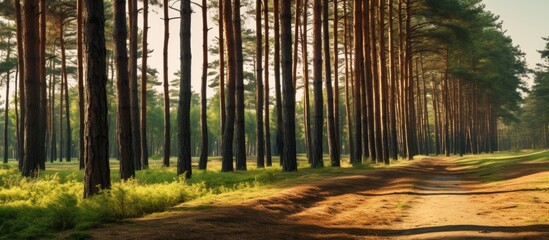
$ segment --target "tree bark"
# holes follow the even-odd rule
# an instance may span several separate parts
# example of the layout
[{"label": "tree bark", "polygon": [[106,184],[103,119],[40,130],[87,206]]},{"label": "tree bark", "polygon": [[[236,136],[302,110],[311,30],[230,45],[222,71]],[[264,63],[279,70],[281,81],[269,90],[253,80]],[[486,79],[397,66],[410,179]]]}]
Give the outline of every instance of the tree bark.
[{"label": "tree bark", "polygon": [[46,131],[47,107],[46,74],[46,0],[41,0],[40,3],[39,21],[40,23],[40,41],[39,52],[40,60],[39,69],[40,73],[39,80],[40,104],[39,102],[40,113],[40,117],[44,120],[39,122],[39,138],[41,142],[37,150],[38,152],[39,161],[41,170],[45,170],[46,153],[45,148],[46,144]]},{"label": "tree bark", "polygon": [[296,147],[295,132],[295,92],[292,77],[292,44],[291,21],[291,0],[283,0],[280,13],[281,27],[281,52],[282,64],[281,64],[283,88],[283,129],[284,133],[283,137],[284,143],[282,156],[283,162],[283,171],[289,172],[292,171],[297,171]]},{"label": "tree bark", "polygon": [[164,114],[164,137],[163,160],[163,166],[168,167],[170,166],[171,144],[171,124],[170,109],[169,86],[168,60],[169,48],[169,20],[169,0],[163,0],[164,27],[164,34],[163,57],[163,74]]},{"label": "tree bark", "polygon": [[269,24],[268,4],[269,0],[264,0],[264,15],[265,37],[265,46],[264,53],[265,57],[264,64],[264,72],[265,76],[264,83],[264,103],[265,113],[264,117],[265,121],[264,125],[265,131],[265,148],[266,166],[272,166],[272,158],[270,132],[270,102],[269,95],[270,97],[269,80],[269,35]]},{"label": "tree bark", "polygon": [[43,143],[40,138],[40,81],[39,62],[35,60],[39,58],[38,49],[39,44],[38,13],[39,9],[37,0],[23,0],[23,45],[24,73],[25,101],[24,132],[24,156],[22,172],[22,176],[35,178],[38,177],[38,171],[40,167],[40,151],[38,150]]},{"label": "tree bark", "polygon": [[233,20],[235,51],[235,58],[236,64],[235,69],[236,91],[235,102],[236,100],[235,133],[235,147],[236,169],[239,170],[247,170],[246,161],[246,145],[244,103],[244,76],[243,63],[242,34],[240,12],[240,0],[234,0],[233,11]]},{"label": "tree bark", "polygon": [[353,16],[354,20],[354,64],[354,74],[353,101],[354,123],[355,128],[354,131],[354,144],[351,149],[351,164],[360,164],[362,155],[362,125],[361,112],[362,108],[361,103],[361,83],[363,75],[362,52],[363,37],[362,28],[362,8],[363,0],[354,0],[354,12]]},{"label": "tree bark", "polygon": [[322,4],[321,0],[313,0],[313,69],[314,109],[313,138],[312,168],[323,167],[323,152],[322,148],[323,144],[322,142],[323,138],[323,103],[322,80],[322,39],[321,32],[322,28],[321,24],[322,12]]},{"label": "tree bark", "polygon": [[[218,8],[218,21],[219,33],[218,31],[219,39],[219,80],[220,114],[220,119],[221,129],[223,130],[225,125],[226,117],[226,108],[225,85],[225,57],[224,22],[224,4],[225,4],[223,0],[218,0],[219,7]],[[223,141],[223,138],[220,139]]]},{"label": "tree bark", "polygon": [[[10,77],[10,70],[8,70],[6,78],[6,89],[5,98],[4,119],[4,137],[3,135],[4,144],[3,163],[7,164],[8,162],[8,127],[9,123],[8,119],[9,107],[9,99]],[[11,50],[10,41],[11,37],[9,37],[7,46],[8,44],[6,59],[10,60],[10,56]]]},{"label": "tree bark", "polygon": [[227,98],[226,113],[226,119],[223,128],[222,155],[222,167],[221,171],[234,171],[233,160],[233,146],[234,128],[235,106],[235,95],[235,55],[234,38],[232,22],[232,5],[231,0],[223,0],[223,16],[225,44],[226,44],[228,60],[227,75],[227,95],[232,97]]},{"label": "tree bark", "polygon": [[308,0],[304,0],[303,7],[302,15],[303,18],[301,26],[301,39],[303,70],[304,99],[304,120],[305,136],[306,150],[308,162],[310,165],[312,162],[312,146],[310,124],[310,101],[309,78],[309,71],[308,52],[307,47],[308,49],[307,25],[308,21]]},{"label": "tree bark", "polygon": [[[276,143],[278,154],[281,156],[283,149],[284,144],[283,141],[283,123],[282,106],[281,85],[280,78],[281,74],[280,67],[280,13],[280,7],[279,0],[274,0],[274,67],[275,89],[275,101],[277,117],[276,118],[276,128],[277,132],[276,137]],[[281,166],[282,164],[282,157],[279,158]]]},{"label": "tree bark", "polygon": [[24,147],[24,142],[25,136],[24,131],[25,127],[26,103],[25,96],[26,98],[25,87],[25,60],[23,42],[23,28],[24,28],[20,0],[15,0],[16,22],[17,53],[18,57],[19,93],[20,98],[19,103],[20,109],[19,126],[17,130],[19,132],[18,147],[18,167],[20,171],[23,171],[24,155],[25,154]]},{"label": "tree bark", "polygon": [[115,49],[116,77],[117,103],[117,131],[119,151],[120,169],[120,178],[126,180],[135,176],[135,169],[133,156],[131,122],[130,99],[130,94],[128,70],[127,44],[126,41],[127,37],[126,16],[126,0],[116,0],[114,3],[114,23],[115,27],[114,32]]},{"label": "tree bark", "polygon": [[326,101],[327,115],[327,128],[328,146],[330,157],[330,162],[332,167],[340,167],[339,149],[336,132],[335,131],[335,122],[334,101],[332,83],[330,56],[329,21],[328,8],[329,10],[329,4],[328,0],[323,0],[322,16],[323,38],[324,67],[324,78],[326,89],[326,95],[327,97]]},{"label": "tree bark", "polygon": [[79,168],[82,169],[84,168],[84,97],[83,74],[83,66],[82,59],[83,61],[82,42],[82,0],[77,0],[77,62],[78,87],[79,103],[79,159]]},{"label": "tree bark", "polygon": [[85,126],[85,154],[84,197],[88,197],[99,193],[100,189],[109,189],[111,186],[108,149],[109,145],[108,140],[108,112],[106,90],[107,79],[106,68],[106,58],[105,37],[104,33],[105,21],[103,1],[91,0],[83,0],[84,45],[86,73],[85,84],[86,97]]},{"label": "tree bark", "polygon": [[[66,162],[71,162],[71,149],[72,137],[70,123],[69,102],[68,85],[68,81],[66,63],[65,43],[64,36],[64,27],[65,26],[61,25],[60,37],[60,41],[62,60],[62,72],[64,81],[61,87],[64,88],[64,99],[65,103],[64,105],[65,109],[66,133],[66,140],[65,145],[66,143],[65,154]],[[60,100],[63,101],[63,99]]]},{"label": "tree bark", "polygon": [[263,85],[262,52],[263,54],[262,41],[262,36],[261,19],[262,15],[261,8],[261,0],[256,0],[256,32],[257,36],[256,41],[256,103],[256,120],[257,142],[256,140],[257,152],[256,156],[257,162],[257,168],[264,168],[265,162],[264,152],[265,144],[263,118],[263,104],[264,98],[263,94],[264,92]]},{"label": "tree bark", "polygon": [[141,124],[140,128],[141,140],[141,161],[143,170],[148,168],[148,160],[147,129],[147,75],[148,67],[147,63],[148,57],[148,13],[149,9],[148,4],[149,0],[143,0],[143,19],[142,42],[142,51],[141,78],[141,112],[140,118]]},{"label": "tree bark", "polygon": [[201,94],[201,114],[200,118],[201,132],[201,150],[199,162],[199,169],[206,169],[207,165],[208,155],[208,136],[207,113],[207,85],[208,63],[208,33],[207,4],[207,0],[202,0],[202,12],[203,34],[203,62],[202,71]]},{"label": "tree bark", "polygon": [[191,87],[191,66],[192,62],[191,47],[191,14],[192,12],[190,0],[182,0],[180,10],[181,14],[180,33],[181,58],[180,67],[181,71],[180,92],[180,97],[178,107],[178,113],[177,117],[178,127],[178,158],[177,175],[184,174],[185,178],[189,178],[192,176],[191,159],[191,142],[190,119]]},{"label": "tree bark", "polygon": [[142,170],[141,153],[141,143],[139,111],[137,77],[137,69],[138,27],[138,17],[137,0],[128,0],[129,18],[129,24],[130,32],[129,41],[130,45],[129,48],[129,68],[130,90],[131,117],[132,133],[132,141],[135,165],[136,170]]}]

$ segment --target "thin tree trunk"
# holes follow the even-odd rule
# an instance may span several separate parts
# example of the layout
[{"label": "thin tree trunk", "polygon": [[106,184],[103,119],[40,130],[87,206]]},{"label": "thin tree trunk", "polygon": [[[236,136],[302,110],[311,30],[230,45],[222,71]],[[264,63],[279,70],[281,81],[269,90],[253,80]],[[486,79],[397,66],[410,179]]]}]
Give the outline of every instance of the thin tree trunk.
[{"label": "thin tree trunk", "polygon": [[291,21],[291,0],[283,0],[280,13],[281,27],[281,57],[282,63],[281,67],[282,71],[283,105],[283,129],[284,133],[283,138],[284,144],[282,156],[283,162],[283,171],[289,172],[292,171],[297,171],[296,147],[295,130],[295,92],[292,77],[292,44]]},{"label": "thin tree trunk", "polygon": [[[4,142],[4,146],[3,163],[7,164],[8,162],[8,125],[9,102],[9,98],[10,78],[10,71],[8,70],[6,78],[6,89],[5,98],[4,119],[4,134],[3,138]],[[10,39],[8,39],[8,46],[6,59],[10,59],[10,49],[11,51],[10,44]]]},{"label": "thin tree trunk", "polygon": [[322,148],[323,144],[322,142],[323,138],[323,105],[322,78],[322,40],[321,36],[322,26],[322,0],[313,0],[313,74],[314,104],[313,140],[312,168],[323,167],[323,152]]},{"label": "thin tree trunk", "polygon": [[130,94],[128,70],[127,46],[126,7],[126,0],[116,0],[114,3],[114,22],[115,28],[114,32],[116,68],[116,87],[118,104],[117,105],[117,134],[119,150],[120,170],[120,178],[126,180],[135,176],[135,169],[133,156],[131,118],[130,103]]},{"label": "thin tree trunk", "polygon": [[233,96],[235,95],[235,60],[234,37],[232,23],[232,6],[231,0],[223,0],[223,15],[222,13],[223,21],[225,42],[227,50],[228,61],[227,74],[227,95],[232,97],[227,98],[226,113],[226,119],[223,127],[222,156],[222,167],[221,171],[234,171],[233,160],[233,146],[235,111],[235,100]]},{"label": "thin tree trunk", "polygon": [[398,158],[397,126],[396,120],[397,96],[396,97],[397,90],[397,86],[394,55],[395,56],[394,40],[393,13],[394,0],[389,0],[388,8],[389,14],[389,30],[388,34],[389,48],[389,73],[391,84],[389,102],[389,128],[389,139],[390,155],[393,160],[397,160]]},{"label": "thin tree trunk", "polygon": [[16,127],[15,136],[16,134],[16,140],[15,145],[16,143],[15,150],[16,150],[15,157],[18,162],[20,152],[19,147],[20,137],[21,137],[19,133],[20,125],[19,115],[18,102],[18,87],[19,69],[19,65],[16,66],[16,71],[14,81],[14,104]]},{"label": "thin tree trunk", "polygon": [[66,60],[65,47],[64,32],[63,25],[61,25],[60,40],[61,51],[62,59],[62,72],[64,81],[61,87],[64,88],[65,113],[66,129],[66,147],[65,151],[66,162],[71,162],[71,152],[72,134],[70,125],[69,106],[68,80],[67,75]]},{"label": "thin tree trunk", "polygon": [[379,62],[381,87],[380,91],[381,95],[381,112],[380,110],[381,117],[382,145],[381,143],[382,151],[382,159],[384,164],[389,165],[389,134],[388,127],[389,129],[388,106],[388,83],[387,72],[386,63],[387,65],[386,57],[386,53],[385,46],[386,48],[385,35],[385,14],[386,0],[379,0],[378,10],[379,12],[379,52]]},{"label": "thin tree trunk", "polygon": [[23,171],[24,160],[24,156],[25,152],[24,149],[25,135],[24,131],[25,127],[26,111],[26,101],[25,84],[26,80],[25,75],[26,70],[25,66],[25,60],[23,42],[23,31],[25,26],[23,24],[23,19],[21,5],[19,0],[15,0],[16,22],[17,53],[18,57],[19,93],[20,98],[19,103],[20,109],[19,126],[17,130],[19,132],[18,147],[18,167],[20,171]]},{"label": "thin tree trunk", "polygon": [[308,45],[307,28],[308,20],[308,0],[304,0],[303,7],[302,15],[303,18],[301,26],[302,55],[303,69],[304,98],[304,112],[305,138],[306,148],[308,163],[311,164],[312,162],[312,147],[310,124],[310,101],[309,78],[309,73],[308,50],[307,51]]},{"label": "thin tree trunk", "polygon": [[262,51],[262,38],[261,19],[262,15],[261,8],[261,0],[256,0],[256,31],[257,35],[256,42],[256,104],[256,123],[257,139],[256,144],[257,148],[257,152],[256,156],[257,160],[257,168],[263,168],[265,164],[264,152],[265,144],[264,137],[263,114],[263,95],[264,91],[263,86]]},{"label": "thin tree trunk", "polygon": [[148,168],[148,161],[147,130],[147,81],[148,73],[147,75],[148,67],[147,63],[148,57],[148,10],[149,12],[148,1],[150,0],[143,0],[143,19],[142,42],[142,52],[141,79],[141,112],[140,118],[141,124],[140,128],[141,140],[141,161],[143,170]]},{"label": "thin tree trunk", "polygon": [[178,154],[177,175],[184,174],[185,178],[189,178],[192,176],[191,159],[191,139],[190,120],[191,88],[191,66],[192,62],[191,47],[191,14],[192,12],[190,0],[182,0],[180,10],[181,14],[180,33],[181,58],[180,67],[181,71],[180,92],[180,97],[178,107],[178,113],[177,117],[178,127]]},{"label": "thin tree trunk", "polygon": [[322,17],[323,47],[324,59],[324,78],[326,89],[326,94],[327,128],[328,148],[330,156],[330,162],[332,167],[340,167],[339,148],[337,144],[337,136],[335,130],[334,109],[334,105],[331,70],[329,34],[329,17],[328,12],[329,4],[328,0],[323,0]]},{"label": "thin tree trunk", "polygon": [[109,189],[111,186],[108,149],[109,145],[108,140],[108,113],[106,88],[107,82],[105,37],[104,33],[105,21],[103,1],[91,0],[83,0],[83,7],[84,39],[85,65],[87,68],[85,82],[86,109],[85,139],[85,154],[84,197],[88,197],[99,193],[100,189]]},{"label": "thin tree trunk", "polygon": [[236,92],[235,99],[236,103],[235,130],[235,148],[236,170],[247,170],[246,161],[246,144],[245,127],[244,82],[244,71],[243,66],[244,62],[242,44],[242,35],[240,9],[241,7],[240,0],[234,0],[233,11],[233,20],[235,48],[235,68]]},{"label": "thin tree trunk", "polygon": [[362,8],[363,0],[354,0],[354,12],[353,16],[354,22],[354,79],[355,83],[353,89],[353,101],[355,129],[354,136],[354,144],[351,148],[351,164],[360,164],[362,155],[362,132],[361,109],[362,111],[361,102],[361,85],[363,68],[362,59],[362,49],[363,37],[361,29],[362,29]]},{"label": "thin tree trunk", "polygon": [[293,86],[297,88],[297,67],[298,63],[297,59],[300,57],[298,57],[299,31],[300,21],[301,1],[303,0],[295,0],[295,6],[294,10],[295,20],[294,28],[293,53],[293,57],[294,61],[292,63],[292,76]]},{"label": "thin tree trunk", "polygon": [[349,59],[348,54],[350,54],[349,50],[350,40],[349,42],[348,23],[348,14],[347,10],[348,8],[346,0],[343,0],[344,10],[344,50],[345,72],[345,103],[346,117],[347,133],[348,143],[346,149],[349,154],[351,154],[350,151],[351,146],[353,146],[352,128],[350,102],[351,95],[349,89],[349,83],[350,79],[349,72],[350,74],[349,63]]},{"label": "thin tree trunk", "polygon": [[84,168],[84,94],[83,77],[84,73],[83,71],[83,67],[82,36],[82,0],[77,0],[77,62],[78,87],[79,103],[79,159],[79,168],[82,169]]},{"label": "thin tree trunk", "polygon": [[169,43],[169,20],[169,0],[163,0],[164,26],[164,34],[163,57],[163,77],[164,111],[164,136],[163,159],[163,166],[168,167],[170,166],[171,144],[171,136],[170,138],[171,130],[170,105],[169,90],[169,80],[168,65]]},{"label": "thin tree trunk", "polygon": [[269,50],[270,52],[269,45],[269,27],[268,22],[269,24],[268,15],[269,17],[268,10],[268,4],[269,0],[264,0],[264,15],[265,37],[265,45],[264,54],[265,52],[264,71],[265,77],[264,82],[265,84],[264,89],[265,93],[264,96],[265,116],[264,114],[265,122],[265,134],[266,166],[272,166],[272,158],[270,132],[270,103],[269,98],[270,94],[269,83],[269,56]]},{"label": "thin tree trunk", "polygon": [[[218,21],[219,31],[218,33],[219,37],[219,89],[220,95],[219,93],[220,101],[220,119],[221,129],[223,130],[225,125],[226,117],[226,106],[225,101],[226,103],[225,90],[225,54],[224,25],[224,4],[225,4],[223,0],[218,0],[219,7],[218,10]],[[223,141],[223,138],[220,140]]]},{"label": "thin tree trunk", "polygon": [[207,113],[207,85],[208,63],[208,32],[207,5],[207,0],[202,0],[202,11],[203,33],[203,61],[202,72],[201,95],[201,115],[200,119],[201,131],[201,150],[199,162],[199,169],[206,169],[207,165],[208,155],[208,136]]},{"label": "thin tree trunk", "polygon": [[333,109],[334,115],[334,133],[336,142],[335,145],[337,148],[338,160],[340,159],[341,151],[341,144],[340,125],[339,102],[339,53],[338,24],[339,20],[338,11],[338,0],[333,0],[333,13],[334,17],[333,24],[334,24],[333,28],[334,50],[333,54],[334,58],[334,80],[333,101],[334,111]]},{"label": "thin tree trunk", "polygon": [[[282,104],[281,87],[280,78],[281,74],[280,67],[280,12],[279,0],[274,0],[274,52],[274,67],[275,89],[276,113],[277,113],[276,122],[276,128],[277,130],[276,139],[278,154],[281,156],[283,149],[284,144],[283,143],[283,125]],[[279,157],[280,163],[282,166],[282,158],[283,157]]]},{"label": "thin tree trunk", "polygon": [[40,38],[39,55],[40,59],[39,68],[39,83],[40,101],[39,105],[40,111],[40,116],[43,121],[39,121],[39,134],[40,144],[36,150],[38,152],[37,154],[40,165],[41,170],[45,170],[46,153],[45,148],[46,144],[46,124],[47,114],[46,107],[47,109],[46,75],[46,0],[41,0],[40,3],[39,21],[40,23]]},{"label": "thin tree trunk", "polygon": [[138,26],[138,17],[137,0],[128,0],[129,18],[129,27],[130,31],[129,36],[129,68],[130,90],[131,119],[132,131],[132,141],[135,165],[136,170],[142,170],[141,153],[141,146],[140,123],[139,112],[138,93],[137,70]]}]

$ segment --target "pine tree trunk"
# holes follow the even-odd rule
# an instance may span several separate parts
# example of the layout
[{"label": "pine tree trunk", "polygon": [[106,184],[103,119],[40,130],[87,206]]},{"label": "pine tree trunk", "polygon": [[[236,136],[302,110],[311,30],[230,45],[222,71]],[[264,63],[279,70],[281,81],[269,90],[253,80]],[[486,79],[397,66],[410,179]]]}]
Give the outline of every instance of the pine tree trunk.
[{"label": "pine tree trunk", "polygon": [[47,104],[46,79],[46,0],[40,0],[40,9],[39,18],[40,27],[39,54],[40,59],[39,68],[39,85],[40,101],[39,105],[40,111],[40,116],[43,120],[39,122],[39,138],[41,143],[37,149],[38,153],[37,154],[40,165],[40,170],[45,170],[46,153],[45,149],[46,135]]},{"label": "pine tree trunk", "polygon": [[18,170],[23,171],[24,156],[25,152],[24,149],[25,135],[24,131],[25,127],[26,103],[25,96],[26,98],[25,87],[25,72],[26,70],[24,66],[25,62],[23,36],[23,20],[22,11],[21,5],[19,0],[15,0],[16,22],[16,27],[17,49],[17,55],[23,57],[18,57],[18,75],[19,99],[20,97],[19,104],[20,113],[19,122],[19,126],[17,130],[19,132],[18,147]]},{"label": "pine tree trunk", "polygon": [[297,171],[296,147],[295,130],[295,92],[292,77],[292,44],[291,21],[291,0],[283,0],[282,2],[280,14],[281,26],[281,56],[282,64],[281,64],[283,88],[283,129],[284,133],[283,138],[284,144],[282,156],[283,162],[283,171],[289,172],[292,171]]},{"label": "pine tree trunk", "polygon": [[379,0],[378,10],[379,14],[379,28],[379,63],[380,63],[379,67],[381,86],[380,92],[381,94],[381,132],[382,140],[381,144],[382,160],[384,164],[389,165],[389,133],[388,129],[389,125],[388,110],[388,83],[387,72],[386,63],[387,65],[386,57],[386,53],[385,46],[386,48],[385,35],[385,14],[386,0]]},{"label": "pine tree trunk", "polygon": [[169,86],[168,59],[169,47],[169,10],[169,0],[163,0],[164,26],[164,34],[163,57],[163,83],[164,105],[164,136],[163,159],[163,166],[168,167],[170,166],[171,146],[171,124],[170,109]]},{"label": "pine tree trunk", "polygon": [[135,169],[133,156],[131,122],[129,78],[127,69],[128,69],[127,47],[126,6],[126,0],[116,0],[114,3],[114,22],[115,30],[114,30],[116,75],[117,109],[117,134],[119,150],[120,170],[120,178],[126,180],[135,176]]},{"label": "pine tree trunk", "polygon": [[268,22],[269,24],[268,4],[269,0],[264,0],[263,5],[264,3],[264,16],[265,38],[265,46],[264,53],[265,57],[264,64],[264,72],[265,76],[264,83],[265,83],[264,88],[264,103],[265,113],[264,117],[265,121],[264,122],[265,144],[266,166],[272,166],[272,157],[270,133],[270,102],[269,95],[270,97],[269,80],[269,58],[270,54],[269,43],[269,27]]},{"label": "pine tree trunk", "polygon": [[201,94],[201,114],[200,118],[201,134],[201,150],[199,162],[199,169],[206,169],[207,165],[208,155],[208,136],[207,113],[207,85],[208,63],[208,32],[207,5],[207,0],[202,0],[202,11],[203,33],[203,62],[202,71]]},{"label": "pine tree trunk", "polygon": [[231,0],[223,0],[223,21],[225,44],[227,51],[228,60],[227,73],[227,95],[232,97],[227,98],[226,113],[226,119],[223,127],[222,156],[222,167],[221,171],[234,171],[233,160],[233,145],[235,113],[235,90],[235,57],[234,38],[232,22],[232,5]]},{"label": "pine tree trunk", "polygon": [[[276,143],[278,154],[280,156],[282,155],[284,143],[283,145],[283,123],[282,106],[281,85],[280,78],[281,74],[280,67],[280,15],[280,9],[279,0],[274,0],[274,67],[275,89],[276,113],[277,113],[276,122],[276,128],[277,132],[276,137]],[[280,163],[282,166],[282,157],[279,157]]]},{"label": "pine tree trunk", "polygon": [[338,0],[333,0],[333,19],[334,17],[333,24],[334,24],[333,28],[334,50],[333,54],[334,64],[334,78],[333,101],[334,111],[333,109],[334,115],[334,133],[336,142],[335,145],[337,148],[338,160],[340,160],[340,156],[342,151],[341,148],[342,148],[340,130],[339,98],[339,53],[338,24],[339,20],[338,11]]},{"label": "pine tree trunk", "polygon": [[191,87],[191,66],[192,62],[191,47],[191,14],[192,12],[190,0],[182,0],[180,9],[181,13],[180,33],[181,59],[180,67],[181,71],[180,91],[180,97],[178,105],[178,113],[177,117],[178,127],[178,154],[177,175],[184,174],[186,179],[192,177],[191,158],[191,142],[190,119]]},{"label": "pine tree trunk", "polygon": [[[9,98],[10,78],[10,71],[8,70],[6,78],[6,87],[5,98],[4,119],[4,137],[3,135],[4,144],[3,163],[7,164],[8,162],[8,127],[9,123],[8,119],[9,107]],[[6,59],[10,59],[10,37],[8,40],[8,47],[7,52]]]},{"label": "pine tree trunk", "polygon": [[66,61],[65,47],[64,32],[63,25],[61,25],[60,38],[61,53],[62,71],[64,81],[61,87],[64,88],[64,98],[66,129],[66,143],[65,141],[66,146],[65,151],[66,162],[71,162],[71,145],[72,139],[71,141],[72,136],[71,132],[69,110],[68,82],[67,74]]},{"label": "pine tree trunk", "polygon": [[313,140],[312,168],[323,167],[323,151],[322,147],[323,133],[323,103],[322,80],[322,38],[321,34],[322,28],[322,4],[321,0],[313,0],[313,76],[314,104]]},{"label": "pine tree trunk", "polygon": [[344,50],[345,72],[345,105],[346,117],[347,133],[348,143],[346,149],[349,154],[351,154],[350,149],[353,145],[352,126],[351,117],[352,119],[351,113],[350,102],[351,94],[349,90],[350,85],[350,81],[349,56],[350,52],[349,51],[349,45],[350,45],[348,29],[348,10],[347,1],[343,0],[344,10]]},{"label": "pine tree trunk", "polygon": [[361,141],[362,145],[362,155],[365,159],[371,157],[374,161],[376,156],[375,147],[375,125],[374,104],[375,106],[374,97],[374,82],[376,78],[373,77],[373,60],[372,39],[370,32],[371,19],[370,15],[371,9],[371,5],[370,1],[363,1],[362,15],[363,17],[362,21],[363,39],[363,49],[362,54],[363,62],[361,86],[362,94],[361,96],[362,100],[362,106],[364,109],[362,112],[362,137]]},{"label": "pine tree trunk", "polygon": [[86,98],[85,127],[85,154],[84,197],[88,197],[99,193],[100,189],[109,189],[111,186],[108,149],[109,145],[108,140],[108,112],[106,90],[107,79],[106,68],[106,54],[104,29],[105,25],[105,21],[103,1],[91,0],[83,0],[84,46],[86,72],[85,83]]},{"label": "pine tree trunk", "polygon": [[84,168],[84,97],[83,74],[84,74],[83,70],[82,39],[82,0],[77,0],[77,62],[78,87],[79,103],[79,159],[79,168],[82,169]]},{"label": "pine tree trunk", "polygon": [[354,65],[354,74],[353,99],[354,125],[355,126],[354,133],[354,144],[351,148],[351,164],[360,164],[362,155],[362,125],[361,112],[362,108],[361,99],[361,83],[363,75],[362,52],[363,34],[361,30],[362,28],[362,8],[363,0],[354,0],[354,12],[353,16],[354,22]]},{"label": "pine tree trunk", "polygon": [[323,47],[324,59],[324,78],[326,89],[326,94],[327,128],[328,148],[330,156],[330,162],[332,167],[340,167],[339,148],[337,144],[337,136],[335,132],[335,121],[334,104],[332,82],[330,49],[329,26],[329,17],[328,13],[329,5],[328,0],[323,0],[322,17]]},{"label": "pine tree trunk", "polygon": [[130,45],[129,48],[129,68],[130,90],[131,119],[132,131],[132,144],[133,146],[135,166],[136,170],[142,170],[141,153],[141,143],[139,110],[138,95],[137,69],[138,27],[138,17],[137,0],[128,0],[129,18],[129,27],[130,31],[129,40]]},{"label": "pine tree trunk", "polygon": [[310,116],[310,101],[309,78],[309,73],[308,50],[308,39],[306,30],[308,22],[308,0],[304,0],[303,7],[302,15],[303,18],[301,26],[301,39],[303,70],[304,97],[304,123],[306,151],[307,155],[308,163],[311,164],[312,162],[312,143],[311,139]]},{"label": "pine tree trunk", "polygon": [[246,146],[244,100],[244,73],[243,66],[244,62],[242,44],[242,34],[240,10],[241,7],[240,0],[234,0],[233,11],[233,21],[235,48],[235,68],[236,92],[235,99],[236,103],[235,130],[235,148],[236,170],[247,170],[246,161]]},{"label": "pine tree trunk", "polygon": [[394,19],[394,14],[393,8],[394,4],[394,0],[389,0],[388,10],[389,14],[389,30],[388,34],[389,48],[389,73],[391,84],[389,102],[389,133],[389,147],[390,155],[393,160],[397,160],[398,158],[397,126],[396,114],[397,112],[397,92],[396,69],[394,57],[395,56],[394,39],[394,25],[393,27]]},{"label": "pine tree trunk", "polygon": [[264,149],[265,148],[263,118],[263,103],[264,97],[263,95],[264,91],[263,86],[262,51],[262,38],[261,19],[262,15],[261,8],[261,0],[256,0],[256,31],[257,35],[256,42],[256,104],[256,120],[257,142],[256,140],[257,152],[256,156],[257,160],[257,168],[263,168],[265,164]]},{"label": "pine tree trunk", "polygon": [[[219,30],[218,34],[219,38],[219,82],[220,114],[220,119],[221,129],[223,130],[225,125],[226,117],[226,112],[225,81],[225,54],[224,25],[224,16],[223,18],[224,10],[224,4],[225,4],[223,0],[218,0],[219,7],[218,8],[218,24]],[[223,141],[223,138],[220,139]]]},{"label": "pine tree trunk", "polygon": [[148,73],[147,75],[148,67],[147,63],[148,57],[148,10],[149,12],[148,1],[150,0],[143,0],[143,19],[142,42],[142,49],[143,47],[141,70],[141,112],[140,119],[141,123],[140,128],[141,140],[141,161],[143,170],[148,168],[148,161],[147,130],[147,81]]}]

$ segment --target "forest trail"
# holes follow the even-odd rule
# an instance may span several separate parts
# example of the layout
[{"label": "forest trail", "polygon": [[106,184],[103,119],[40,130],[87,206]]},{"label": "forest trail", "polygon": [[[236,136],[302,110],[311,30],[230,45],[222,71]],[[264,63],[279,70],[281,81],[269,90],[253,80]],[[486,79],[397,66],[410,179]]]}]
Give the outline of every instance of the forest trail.
[{"label": "forest trail", "polygon": [[530,173],[495,183],[483,183],[465,167],[456,165],[450,158],[425,158],[405,166],[365,172],[358,175],[339,177],[290,188],[270,197],[248,200],[240,203],[199,210],[177,210],[163,217],[137,219],[125,224],[111,226],[90,231],[94,239],[469,239],[518,238],[549,239],[549,194],[545,191],[537,191],[529,187],[532,180],[549,178],[549,172]]}]

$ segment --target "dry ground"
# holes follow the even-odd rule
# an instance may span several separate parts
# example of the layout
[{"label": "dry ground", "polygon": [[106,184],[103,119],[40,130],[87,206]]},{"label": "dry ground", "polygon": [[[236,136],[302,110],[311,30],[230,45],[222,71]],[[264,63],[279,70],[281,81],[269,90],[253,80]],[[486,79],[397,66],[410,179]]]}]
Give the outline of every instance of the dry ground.
[{"label": "dry ground", "polygon": [[237,203],[204,209],[176,210],[169,214],[133,220],[127,223],[90,231],[94,239],[495,239],[507,238],[516,239],[549,239],[549,172],[546,167],[533,169],[526,165],[516,165],[505,180],[489,183],[480,181],[478,174],[473,174],[470,167],[456,164],[454,158],[426,158],[406,166],[374,171],[366,171],[362,174],[323,180],[319,182],[290,188],[269,197],[259,198]]}]

